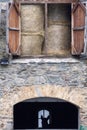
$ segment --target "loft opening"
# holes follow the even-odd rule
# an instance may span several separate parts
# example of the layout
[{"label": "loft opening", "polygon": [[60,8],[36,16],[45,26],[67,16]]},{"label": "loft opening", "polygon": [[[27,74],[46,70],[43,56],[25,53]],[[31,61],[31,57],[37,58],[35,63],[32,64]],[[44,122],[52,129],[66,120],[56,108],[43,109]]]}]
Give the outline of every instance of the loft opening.
[{"label": "loft opening", "polygon": [[14,113],[13,111],[14,117],[14,130],[24,129],[22,130],[29,129],[45,129],[50,130],[48,129],[56,130],[54,129],[60,130],[60,129],[64,130],[68,129],[71,130],[79,130],[79,107],[71,103],[64,100],[55,98],[47,97],[38,97],[40,98],[35,98],[26,100],[22,102],[20,102],[14,105]]},{"label": "loft opening", "polygon": [[[66,57],[72,55],[79,55],[84,52],[84,44],[85,16],[85,6],[80,2],[76,2],[73,0],[74,2],[71,2],[71,0],[66,1],[59,0],[51,2],[47,1],[43,0],[42,2],[37,0],[35,1],[31,0],[28,4],[28,2],[19,2],[19,4],[15,3],[11,4],[10,3],[8,9],[9,7],[10,12],[8,16],[8,28],[7,32],[8,36],[8,41],[7,41],[9,49],[9,53],[10,53],[14,56],[18,56],[22,57],[31,56],[62,56]],[[11,18],[14,17],[14,19]]]}]

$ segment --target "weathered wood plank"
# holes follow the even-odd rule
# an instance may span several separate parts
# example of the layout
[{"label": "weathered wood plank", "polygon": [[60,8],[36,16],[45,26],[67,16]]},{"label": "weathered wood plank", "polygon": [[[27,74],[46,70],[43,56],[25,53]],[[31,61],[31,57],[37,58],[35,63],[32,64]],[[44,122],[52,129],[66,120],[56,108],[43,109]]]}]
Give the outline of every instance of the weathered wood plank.
[{"label": "weathered wood plank", "polygon": [[84,5],[78,2],[74,7],[73,11],[72,9],[73,14],[73,18],[72,21],[73,19],[73,24],[72,29],[73,27],[73,32],[72,37],[73,35],[72,48],[72,54],[76,55],[80,55],[84,50],[84,36],[85,22],[85,9]]},{"label": "weathered wood plank", "polygon": [[19,19],[20,15],[19,17],[18,13],[15,8],[14,4],[13,2],[10,6],[9,17],[8,16],[9,21],[8,28],[9,36],[8,40],[9,48],[10,53],[15,54],[19,54],[19,41],[20,37],[19,32],[20,31],[19,28]]},{"label": "weathered wood plank", "polygon": [[[47,39],[48,33],[47,33],[48,21],[48,6],[46,2],[45,4],[45,45],[48,45],[47,44]],[[45,47],[46,47],[47,46],[45,46]]]}]

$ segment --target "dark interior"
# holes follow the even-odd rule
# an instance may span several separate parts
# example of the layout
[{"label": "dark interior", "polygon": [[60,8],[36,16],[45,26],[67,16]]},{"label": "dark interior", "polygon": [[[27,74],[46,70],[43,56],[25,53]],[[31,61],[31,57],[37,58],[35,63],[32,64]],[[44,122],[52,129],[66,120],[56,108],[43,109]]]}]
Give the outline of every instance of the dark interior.
[{"label": "dark interior", "polygon": [[[26,101],[19,103],[15,105],[14,106],[14,129],[49,129],[47,128],[52,129],[78,129],[78,107],[68,102],[62,102],[62,100],[58,102],[54,101],[49,101],[49,102],[45,100],[46,102],[41,101],[40,103],[40,97],[39,99],[38,97],[39,101],[27,101],[26,103]],[[46,110],[50,112],[50,124],[48,127],[47,125],[41,128],[38,128],[38,111],[40,111],[41,110]]]}]

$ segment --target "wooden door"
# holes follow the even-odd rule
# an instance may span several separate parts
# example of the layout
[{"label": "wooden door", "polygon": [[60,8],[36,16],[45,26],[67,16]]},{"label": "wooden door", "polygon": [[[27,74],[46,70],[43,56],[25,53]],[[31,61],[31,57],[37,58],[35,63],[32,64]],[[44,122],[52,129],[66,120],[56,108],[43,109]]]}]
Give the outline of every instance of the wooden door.
[{"label": "wooden door", "polygon": [[19,5],[15,3],[11,3],[13,4],[9,4],[8,9],[9,7],[8,11],[9,9],[8,20],[8,35],[7,33],[8,37],[8,41],[9,51],[12,55],[19,55],[20,53],[20,16],[19,9]]},{"label": "wooden door", "polygon": [[80,2],[76,3],[74,6],[73,4],[72,17],[72,55],[80,55],[84,50],[84,36],[85,22],[85,12],[86,14],[85,6]]}]

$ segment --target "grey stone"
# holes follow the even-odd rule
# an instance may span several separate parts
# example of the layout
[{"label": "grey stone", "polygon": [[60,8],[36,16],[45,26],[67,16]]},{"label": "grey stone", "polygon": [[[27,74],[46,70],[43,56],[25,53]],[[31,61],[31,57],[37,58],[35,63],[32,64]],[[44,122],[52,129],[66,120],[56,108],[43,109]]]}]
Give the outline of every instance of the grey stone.
[{"label": "grey stone", "polygon": [[[60,83],[63,87],[65,84],[70,86],[86,86],[87,75],[85,71],[87,68],[86,64],[82,63],[75,63],[73,67],[73,64],[65,63],[64,64],[64,65],[52,63],[53,64],[46,64],[48,63],[42,65],[42,64],[38,66],[38,64],[31,64],[31,62],[28,66],[28,64],[11,64],[7,67],[5,67],[1,66],[0,69],[0,81],[2,86],[13,86],[17,85],[20,86],[24,84],[47,84],[51,83],[55,85],[60,85]],[[85,72],[85,76],[84,74]],[[82,71],[84,72],[81,72]]]},{"label": "grey stone", "polygon": [[13,130],[13,123],[12,122],[8,122],[6,126],[7,127],[3,129],[5,130]]}]

